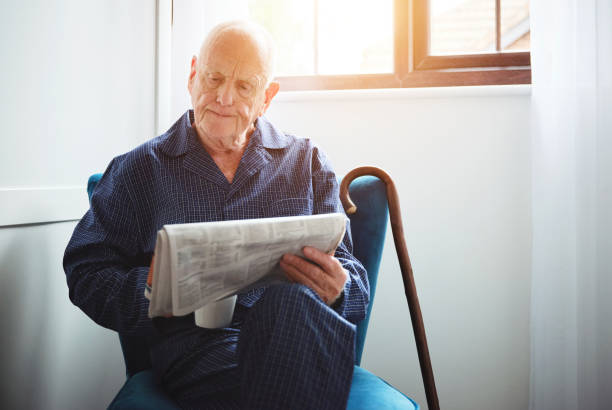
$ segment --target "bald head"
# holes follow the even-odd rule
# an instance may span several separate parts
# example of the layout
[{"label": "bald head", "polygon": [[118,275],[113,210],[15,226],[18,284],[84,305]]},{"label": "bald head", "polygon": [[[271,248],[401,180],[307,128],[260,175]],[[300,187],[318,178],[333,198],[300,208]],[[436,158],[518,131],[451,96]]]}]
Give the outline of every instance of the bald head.
[{"label": "bald head", "polygon": [[188,86],[194,111],[194,126],[202,142],[206,148],[221,155],[229,153],[239,153],[245,148],[249,137],[254,130],[257,118],[264,114],[279,89],[279,84],[273,81],[274,49],[270,35],[261,27],[253,23],[241,21],[234,21],[221,24],[213,28],[206,38],[201,48],[199,57],[192,57]]},{"label": "bald head", "polygon": [[208,61],[210,55],[220,52],[229,52],[250,63],[260,68],[263,81],[261,85],[267,87],[272,80],[274,75],[275,55],[275,49],[273,40],[269,33],[261,26],[253,22],[248,21],[236,20],[219,24],[212,29],[204,40],[200,49],[199,61],[204,64]]}]

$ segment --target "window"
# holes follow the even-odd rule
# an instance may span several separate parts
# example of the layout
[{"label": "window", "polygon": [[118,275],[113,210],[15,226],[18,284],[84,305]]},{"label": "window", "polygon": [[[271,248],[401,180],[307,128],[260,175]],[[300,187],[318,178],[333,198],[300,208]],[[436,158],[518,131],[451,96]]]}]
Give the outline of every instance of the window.
[{"label": "window", "polygon": [[381,88],[506,84],[527,84],[531,82],[529,43],[529,0],[265,0],[248,0],[248,13],[251,18],[265,26],[276,40],[278,52],[277,75],[283,90]]}]

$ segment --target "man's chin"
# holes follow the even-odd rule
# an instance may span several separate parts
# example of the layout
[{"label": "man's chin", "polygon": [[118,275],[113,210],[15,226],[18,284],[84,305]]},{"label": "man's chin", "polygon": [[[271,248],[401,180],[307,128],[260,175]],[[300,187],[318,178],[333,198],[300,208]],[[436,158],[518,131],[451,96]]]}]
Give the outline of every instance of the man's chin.
[{"label": "man's chin", "polygon": [[234,127],[205,126],[204,125],[203,129],[207,137],[214,140],[225,141],[231,140],[235,139],[236,135],[236,128]]}]

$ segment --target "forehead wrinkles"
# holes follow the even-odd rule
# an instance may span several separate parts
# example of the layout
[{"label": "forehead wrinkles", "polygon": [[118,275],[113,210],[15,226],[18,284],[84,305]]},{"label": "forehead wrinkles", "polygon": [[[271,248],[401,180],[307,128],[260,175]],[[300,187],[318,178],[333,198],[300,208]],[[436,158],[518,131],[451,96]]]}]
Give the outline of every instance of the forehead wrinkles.
[{"label": "forehead wrinkles", "polygon": [[211,38],[207,40],[201,49],[200,56],[201,67],[206,69],[223,70],[222,74],[227,75],[231,73],[235,76],[248,77],[249,80],[256,80],[257,85],[264,84],[267,78],[266,51],[265,44],[262,44],[254,34],[233,28],[229,28],[217,33]]},{"label": "forehead wrinkles", "polygon": [[207,74],[218,73],[225,77],[232,78],[236,80],[246,81],[251,84],[257,86],[263,85],[265,82],[265,75],[262,74],[262,70],[254,66],[249,66],[247,61],[243,58],[239,57],[237,59],[229,60],[215,58],[209,59],[201,65],[203,73]]}]

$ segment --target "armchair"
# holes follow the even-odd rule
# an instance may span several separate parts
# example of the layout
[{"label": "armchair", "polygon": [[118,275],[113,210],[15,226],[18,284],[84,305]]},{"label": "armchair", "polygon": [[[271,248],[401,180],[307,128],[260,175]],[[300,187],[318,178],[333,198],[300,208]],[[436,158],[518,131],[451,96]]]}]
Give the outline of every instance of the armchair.
[{"label": "armchair", "polygon": [[[365,319],[357,326],[355,367],[347,406],[348,410],[363,409],[419,409],[418,404],[372,373],[360,367],[368,324],[376,290],[377,280],[386,230],[388,209],[390,211],[393,232],[409,304],[425,388],[430,409],[439,409],[423,324],[407,252],[404,243],[397,196],[392,180],[383,170],[371,167],[362,167],[352,171],[344,177],[341,183],[341,200],[351,221],[355,256],[362,262],[367,271],[370,284],[370,302]],[[126,367],[127,380],[110,405],[109,409],[178,409],[178,407],[154,381],[146,341],[140,339],[119,334],[120,341]],[[89,178],[87,190],[90,199],[102,174],[94,174]],[[389,195],[389,206],[386,200]]]}]

